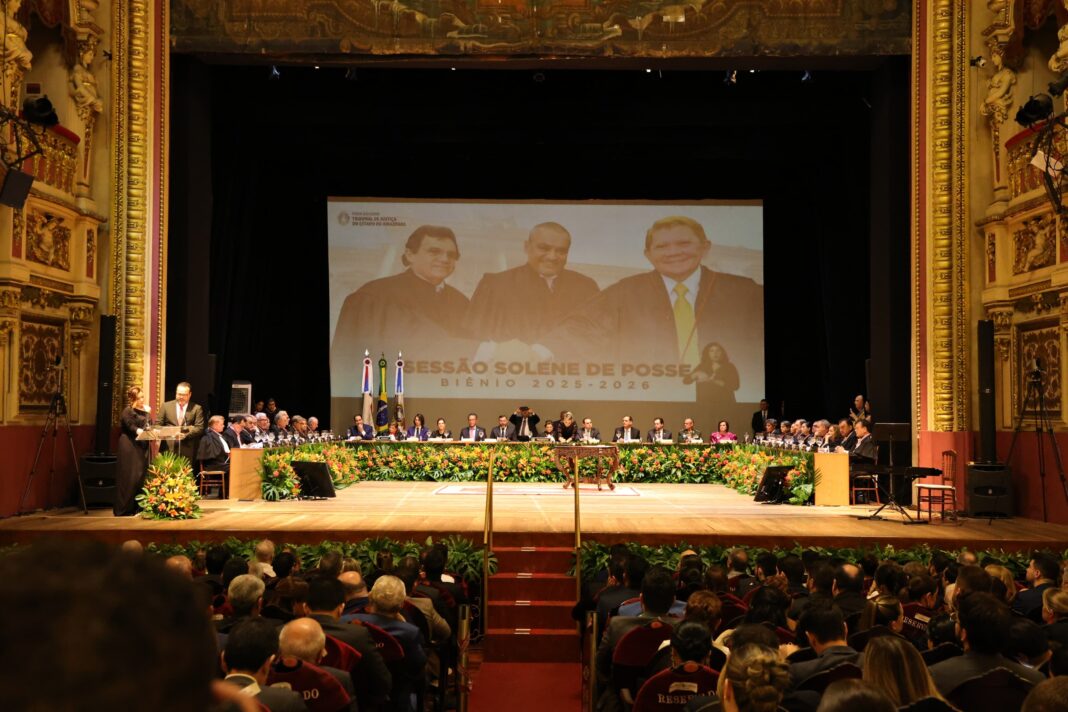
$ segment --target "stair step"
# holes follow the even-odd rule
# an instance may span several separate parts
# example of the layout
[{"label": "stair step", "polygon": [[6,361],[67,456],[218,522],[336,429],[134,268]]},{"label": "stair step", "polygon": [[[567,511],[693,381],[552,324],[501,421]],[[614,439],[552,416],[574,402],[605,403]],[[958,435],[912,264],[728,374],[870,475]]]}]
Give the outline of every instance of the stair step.
[{"label": "stair step", "polygon": [[534,628],[563,629],[575,624],[571,617],[572,601],[490,601],[487,608],[487,619],[494,628]]},{"label": "stair step", "polygon": [[492,628],[487,630],[483,641],[484,659],[493,662],[577,662],[580,658],[581,639],[575,627],[569,628]]},{"label": "stair step", "polygon": [[566,573],[572,565],[574,551],[572,547],[536,547],[532,546],[514,547],[501,547],[495,546],[494,551],[498,564],[498,573],[525,572]]},{"label": "stair step", "polygon": [[554,533],[532,532],[498,532],[494,531],[494,550],[503,547],[526,547],[535,546],[539,548],[548,547],[566,547],[572,550],[575,544],[575,537],[573,532]]},{"label": "stair step", "polygon": [[564,601],[574,602],[577,596],[575,578],[565,574],[543,573],[499,573],[491,576],[489,582],[489,601],[514,601],[519,600]]}]

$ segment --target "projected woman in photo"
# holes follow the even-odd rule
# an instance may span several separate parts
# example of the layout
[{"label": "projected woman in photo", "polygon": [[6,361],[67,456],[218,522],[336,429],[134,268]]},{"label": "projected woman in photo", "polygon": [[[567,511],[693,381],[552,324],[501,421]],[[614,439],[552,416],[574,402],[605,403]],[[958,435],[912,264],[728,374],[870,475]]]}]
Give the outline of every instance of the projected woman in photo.
[{"label": "projected woman in photo", "polygon": [[697,402],[715,405],[727,405],[735,403],[735,393],[740,385],[738,372],[722,345],[717,342],[711,342],[704,347],[698,367],[685,378],[684,383],[697,383]]},{"label": "projected woman in photo", "polygon": [[454,232],[448,226],[422,225],[415,229],[406,240],[402,263],[406,269],[399,274],[368,282],[347,297],[340,312],[331,353],[332,372],[335,379],[354,379],[365,348],[387,353],[398,352],[445,355],[451,352],[473,352],[473,343],[465,339],[463,320],[469,304],[467,297],[446,282],[456,268],[460,253]]}]

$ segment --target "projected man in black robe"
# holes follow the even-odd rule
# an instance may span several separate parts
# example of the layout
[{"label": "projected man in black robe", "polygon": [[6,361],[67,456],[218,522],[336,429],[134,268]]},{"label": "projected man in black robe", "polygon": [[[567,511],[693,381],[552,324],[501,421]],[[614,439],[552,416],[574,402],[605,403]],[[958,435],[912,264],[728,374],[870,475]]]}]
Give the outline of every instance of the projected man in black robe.
[{"label": "projected man in black robe", "polygon": [[335,382],[358,378],[358,370],[363,358],[364,349],[446,357],[456,354],[465,355],[474,350],[474,343],[466,338],[463,321],[470,302],[461,292],[444,282],[454,271],[460,255],[455,235],[448,227],[424,225],[417,228],[407,239],[401,262],[407,269],[402,273],[368,282],[347,297],[340,312],[331,352],[331,368]]},{"label": "projected man in black robe", "polygon": [[570,317],[545,337],[544,345],[554,356],[568,352],[595,354],[620,363],[683,366],[688,373],[699,365],[703,348],[714,342],[730,352],[733,362],[751,365],[754,378],[762,378],[763,354],[763,288],[749,278],[714,271],[701,265],[712,246],[701,224],[686,216],[669,216],[656,221],[646,232],[644,255],[654,269],[622,279],[602,291],[587,308],[573,310]]},{"label": "projected man in black robe", "polygon": [[534,344],[571,311],[584,308],[599,291],[594,279],[565,268],[571,244],[571,235],[561,224],[546,221],[533,227],[523,245],[528,261],[521,266],[498,273],[488,273],[483,276],[473,295],[467,318],[467,330],[481,341],[475,360],[486,361],[496,358],[502,360],[518,355],[515,347],[524,348]]}]

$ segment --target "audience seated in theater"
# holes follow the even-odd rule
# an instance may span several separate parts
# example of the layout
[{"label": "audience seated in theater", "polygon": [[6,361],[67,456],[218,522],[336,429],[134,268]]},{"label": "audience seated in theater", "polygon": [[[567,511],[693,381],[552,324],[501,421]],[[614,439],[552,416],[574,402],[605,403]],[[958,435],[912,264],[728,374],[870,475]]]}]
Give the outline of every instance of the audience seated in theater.
[{"label": "audience seated in theater", "polygon": [[340,619],[346,622],[350,621],[355,614],[363,612],[367,605],[369,598],[367,585],[360,573],[355,571],[343,572],[337,577],[344,587],[344,608]]},{"label": "audience seated in theater", "polygon": [[191,560],[186,555],[175,555],[167,558],[165,562],[167,568],[177,573],[184,578],[191,580],[193,579],[193,565]]},{"label": "audience seated in theater", "polygon": [[302,617],[287,623],[279,632],[279,658],[292,658],[317,667],[332,677],[348,699],[348,703],[337,707],[339,700],[336,695],[330,698],[331,706],[320,705],[319,702],[327,702],[322,694],[315,694],[309,708],[316,709],[350,710],[354,712],[358,709],[352,678],[349,672],[320,664],[326,654],[326,636],[319,624],[311,618]]},{"label": "audience seated in theater", "polygon": [[800,619],[799,625],[817,657],[812,660],[790,664],[790,676],[794,687],[811,676],[844,663],[856,664],[860,654],[848,645],[846,628],[842,612],[831,604],[821,602],[807,607]]},{"label": "audience seated in theater", "polygon": [[728,552],[727,559],[728,575],[728,583],[729,587],[732,592],[737,592],[740,587],[752,578],[749,573],[749,562],[748,553],[745,549],[739,548],[734,548]]},{"label": "audience seated in theater", "polygon": [[277,586],[268,589],[265,593],[260,615],[283,623],[306,615],[308,609],[306,604],[309,586],[307,582],[295,577],[288,577],[279,581]]},{"label": "audience seated in theater", "polygon": [[409,698],[421,689],[426,658],[419,629],[414,625],[405,621],[400,611],[403,606],[406,594],[405,586],[399,578],[391,575],[383,575],[376,580],[369,594],[369,602],[365,612],[355,614],[356,619],[382,628],[399,642],[404,652],[404,659],[400,666],[393,668],[393,682],[391,696],[392,709],[397,712],[416,712]]},{"label": "audience seated in theater", "polygon": [[657,620],[671,627],[678,620],[667,615],[674,600],[675,584],[670,571],[663,567],[657,566],[648,569],[642,580],[640,597],[642,605],[642,613],[636,616],[615,616],[609,622],[596,654],[598,676],[605,692],[601,699],[619,699],[618,691],[611,685],[612,658],[616,646],[625,634],[637,627]]},{"label": "audience seated in theater", "polygon": [[337,579],[324,576],[315,576],[310,579],[307,600],[308,616],[320,624],[324,632],[355,648],[362,656],[354,682],[360,709],[382,704],[388,697],[392,684],[392,677],[368,630],[364,626],[340,621],[340,615],[344,605],[344,587]]},{"label": "audience seated in theater", "polygon": [[267,681],[269,671],[278,650],[278,629],[263,619],[251,619],[243,622],[231,631],[221,658],[226,682],[240,688],[272,712],[306,712],[307,708],[300,694],[288,689],[268,686]]},{"label": "audience seated in theater", "polygon": [[272,563],[276,555],[276,548],[272,540],[265,538],[257,543],[254,549],[253,554],[256,563],[259,567],[259,573],[267,580],[274,579],[278,576],[273,567]]},{"label": "audience seated in theater", "polygon": [[609,615],[616,611],[623,602],[640,595],[641,583],[649,567],[647,561],[639,555],[629,553],[624,570],[622,581],[610,581],[607,587],[601,591],[597,601],[598,630],[604,630]]},{"label": "audience seated in theater", "polygon": [[1011,609],[1017,613],[1037,621],[1041,618],[1042,597],[1045,590],[1056,587],[1059,583],[1060,577],[1060,566],[1059,561],[1049,554],[1042,552],[1034,552],[1025,575],[1029,588],[1018,593]]},{"label": "audience seated in theater", "polygon": [[867,607],[862,611],[857,629],[862,632],[877,629],[895,634],[900,635],[904,625],[904,608],[897,596],[881,595],[865,603]]},{"label": "audience seated in theater", "polygon": [[807,597],[795,598],[788,613],[788,618],[794,621],[800,621],[808,607],[815,605],[829,605],[833,604],[834,570],[829,564],[820,561],[810,571],[807,585],[809,593]]},{"label": "audience seated in theater", "polygon": [[868,684],[862,680],[854,679],[845,679],[834,682],[827,687],[822,696],[816,712],[855,712],[860,709],[866,712],[896,712],[896,708],[890,698],[881,690]]},{"label": "audience seated in theater", "polygon": [[1050,641],[1058,643],[1068,648],[1068,591],[1051,587],[1043,592],[1043,606],[1042,617],[1045,624],[1047,635]]},{"label": "audience seated in theater", "polygon": [[661,652],[668,652],[666,663],[648,671],[649,675],[636,696],[635,708],[648,709],[648,705],[656,705],[659,710],[665,703],[664,696],[669,698],[668,704],[677,709],[698,696],[709,697],[714,696],[718,670],[710,666],[711,641],[709,629],[702,624],[686,620],[676,626]]},{"label": "audience seated in theater", "polygon": [[[216,627],[219,632],[228,634],[232,632],[233,628],[250,619],[260,617],[265,585],[260,577],[245,573],[234,578],[228,586],[227,603],[231,612],[229,616],[217,622]],[[272,621],[276,628],[278,622]]]},{"label": "audience seated in theater", "polygon": [[1068,677],[1053,677],[1035,686],[1028,695],[1024,702],[1021,712],[1065,712],[1068,708]]},{"label": "audience seated in theater", "polygon": [[1013,619],[1009,630],[1007,646],[1005,652],[1006,656],[1028,667],[1044,672],[1051,656],[1051,650],[1048,636],[1044,627],[1031,620],[1017,617]]},{"label": "audience seated in theater", "polygon": [[737,596],[743,598],[752,590],[764,584],[766,579],[778,573],[778,560],[774,553],[768,552],[764,552],[757,556],[753,571],[754,575],[740,581],[738,586],[735,592]]},{"label": "audience seated in theater", "polygon": [[864,579],[862,570],[854,564],[845,563],[838,566],[835,570],[832,591],[835,605],[840,609],[846,618],[853,614],[863,611],[867,602],[863,590]]},{"label": "audience seated in theater", "polygon": [[863,680],[871,686],[880,690],[887,695],[896,707],[908,705],[928,697],[942,698],[936,687],[925,663],[915,647],[906,640],[896,636],[881,636],[871,639],[865,649],[863,664]]},{"label": "audience seated in theater", "polygon": [[413,596],[419,573],[418,560],[413,557],[404,557],[393,573],[404,583],[406,592],[406,601],[416,607],[427,620],[431,634],[430,643],[437,644],[450,638],[452,632],[448,621],[440,614],[431,598],[424,595]]},{"label": "audience seated in theater", "polygon": [[792,554],[783,557],[777,564],[779,572],[787,578],[787,592],[794,600],[809,596],[809,591],[804,582],[805,570],[802,560],[797,556]]},{"label": "audience seated in theater", "polygon": [[1026,680],[1037,683],[1043,678],[1042,674],[1005,657],[1003,653],[1006,649],[1012,617],[1008,608],[992,594],[981,592],[967,592],[958,599],[958,628],[964,654],[936,664],[929,669],[940,692],[947,697],[963,682],[998,667],[1003,667]]},{"label": "audience seated in theater", "polygon": [[448,552],[444,545],[439,542],[426,551],[423,558],[423,568],[426,582],[432,587],[442,591],[453,599],[455,607],[469,603],[462,584],[445,575],[448,559]]},{"label": "audience seated in theater", "polygon": [[774,578],[769,580],[769,584],[758,588],[750,600],[748,609],[743,620],[747,624],[761,623],[777,628],[788,628],[786,613],[790,606],[791,600],[785,592],[785,579],[782,579],[781,586],[770,585]]},{"label": "audience seated in theater", "polygon": [[75,541],[42,541],[7,551],[0,559],[0,638],[4,664],[0,666],[0,710],[209,710],[213,701],[213,680],[218,661],[215,636],[207,614],[207,600],[196,595],[194,584],[153,556],[135,556],[100,543]]},{"label": "audience seated in theater", "polygon": [[732,653],[718,679],[716,697],[703,696],[692,699],[684,709],[691,712],[711,712],[715,710],[725,712],[777,712],[788,688],[790,679],[786,664],[779,659],[778,651],[774,647],[750,643],[731,648]]},{"label": "audience seated in theater", "polygon": [[868,594],[868,598],[872,599],[882,596],[892,596],[897,597],[901,594],[902,590],[907,588],[907,577],[902,567],[895,562],[884,562],[878,566],[874,574],[872,586]]},{"label": "audience seated in theater", "polygon": [[581,590],[581,598],[572,610],[572,618],[578,622],[583,622],[588,611],[596,611],[599,596],[604,590],[619,586],[623,580],[625,567],[629,554],[629,550],[626,544],[617,543],[612,545],[609,551],[609,558],[605,568],[597,571],[591,580],[585,582]]},{"label": "audience seated in theater", "polygon": [[289,551],[283,551],[278,553],[273,557],[271,565],[276,577],[267,582],[268,590],[278,585],[281,580],[288,578],[291,574],[299,571],[299,561],[294,553]]}]

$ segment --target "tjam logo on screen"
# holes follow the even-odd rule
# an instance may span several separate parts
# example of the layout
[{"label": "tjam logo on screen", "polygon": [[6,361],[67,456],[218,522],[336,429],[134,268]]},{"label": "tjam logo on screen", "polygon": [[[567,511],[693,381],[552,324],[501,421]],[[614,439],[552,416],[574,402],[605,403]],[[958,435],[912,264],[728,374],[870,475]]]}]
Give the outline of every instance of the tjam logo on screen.
[{"label": "tjam logo on screen", "polygon": [[340,212],[338,215],[338,221],[341,226],[348,226],[351,221],[351,217],[349,212]]}]

